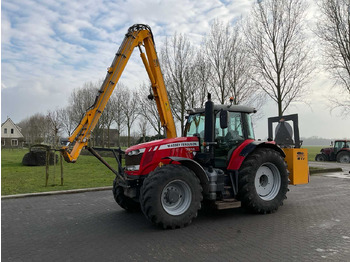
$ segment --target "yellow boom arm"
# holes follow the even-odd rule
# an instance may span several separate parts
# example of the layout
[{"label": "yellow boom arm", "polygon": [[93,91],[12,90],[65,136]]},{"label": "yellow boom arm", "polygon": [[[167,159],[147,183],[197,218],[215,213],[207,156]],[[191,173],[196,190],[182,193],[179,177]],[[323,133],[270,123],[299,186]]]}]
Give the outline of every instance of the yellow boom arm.
[{"label": "yellow boom arm", "polygon": [[[80,154],[81,151],[87,144],[92,132],[96,125],[126,65],[135,47],[139,47],[141,53],[141,57],[152,85],[153,92],[162,125],[165,128],[166,138],[173,138],[177,136],[172,113],[170,109],[169,101],[158,59],[151,30],[149,26],[141,24],[136,24],[129,28],[127,33],[111,65],[108,69],[106,77],[101,87],[94,103],[87,111],[73,133],[67,140],[71,143],[75,143],[71,151],[68,146],[62,147],[61,152],[67,162],[75,162]],[[142,52],[141,46],[145,46],[146,54]]]}]

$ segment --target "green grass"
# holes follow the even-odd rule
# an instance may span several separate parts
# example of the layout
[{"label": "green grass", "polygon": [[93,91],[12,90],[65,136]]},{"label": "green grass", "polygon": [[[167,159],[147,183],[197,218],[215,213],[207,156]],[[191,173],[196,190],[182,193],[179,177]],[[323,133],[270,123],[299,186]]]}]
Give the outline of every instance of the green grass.
[{"label": "green grass", "polygon": [[[92,156],[81,155],[75,164],[63,162],[64,168],[64,185],[60,186],[60,167],[59,162],[55,167],[50,165],[49,172],[49,177],[48,186],[45,188],[45,166],[32,167],[28,166],[24,166],[21,164],[23,156],[29,151],[24,149],[3,149],[1,152],[1,195],[41,192],[63,190],[107,186],[111,186],[115,176],[112,172],[95,158]],[[115,159],[113,158],[106,157],[107,162],[117,169],[117,165]]]},{"label": "green grass", "polygon": [[[73,164],[64,162],[64,185],[60,186],[60,169],[59,162],[55,167],[50,165],[49,174],[49,182],[47,187],[45,187],[45,166],[33,167],[23,166],[21,162],[23,157],[28,151],[27,149],[3,149],[1,152],[1,194],[5,195],[40,192],[87,188],[105,186],[111,186],[115,175],[93,156],[81,155],[76,163]],[[316,155],[323,146],[308,146],[308,159],[312,161],[314,160]],[[107,162],[111,164],[117,170],[116,160],[113,158],[106,157]]]},{"label": "green grass", "polygon": [[304,147],[308,149],[308,160],[311,161],[315,161],[315,157],[319,152],[320,154],[320,150],[326,146],[306,146]]}]

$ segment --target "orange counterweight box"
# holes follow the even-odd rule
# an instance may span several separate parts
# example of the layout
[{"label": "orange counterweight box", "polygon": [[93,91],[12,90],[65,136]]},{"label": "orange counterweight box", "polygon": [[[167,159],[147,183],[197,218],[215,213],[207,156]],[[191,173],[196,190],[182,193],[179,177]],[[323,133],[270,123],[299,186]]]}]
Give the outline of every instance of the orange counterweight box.
[{"label": "orange counterweight box", "polygon": [[287,162],[289,173],[290,171],[289,177],[291,186],[292,185],[305,184],[309,183],[309,175],[308,156],[307,149],[305,148],[282,148],[284,152],[286,154],[285,161]]}]

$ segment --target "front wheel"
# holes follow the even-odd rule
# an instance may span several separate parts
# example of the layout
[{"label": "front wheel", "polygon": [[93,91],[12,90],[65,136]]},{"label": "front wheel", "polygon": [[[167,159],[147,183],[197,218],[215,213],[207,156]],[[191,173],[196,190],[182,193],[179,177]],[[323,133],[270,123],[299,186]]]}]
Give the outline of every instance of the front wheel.
[{"label": "front wheel", "polygon": [[315,158],[315,161],[326,161],[327,159],[325,155],[323,154],[317,154]]},{"label": "front wheel", "polygon": [[118,205],[124,209],[129,212],[136,212],[140,211],[140,204],[127,196],[125,196],[124,192],[124,188],[118,185],[117,183],[117,179],[116,178],[113,182],[113,190],[112,188],[114,198]]},{"label": "front wheel", "polygon": [[140,199],[141,208],[146,217],[155,224],[163,227],[164,228],[179,228],[189,225],[196,216],[198,211],[201,207],[202,195],[202,189],[199,180],[191,170],[184,166],[170,164],[159,167],[149,174],[149,176],[145,179],[141,188]]},{"label": "front wheel", "polygon": [[344,152],[339,152],[337,156],[337,162],[342,163],[350,163],[350,152],[342,151]]},{"label": "front wheel", "polygon": [[261,148],[256,150],[245,159],[239,171],[239,189],[238,196],[242,203],[242,206],[255,213],[270,213],[275,211],[283,204],[283,200],[286,199],[286,194],[288,190],[288,173],[285,162],[280,153],[272,149],[266,148]]}]

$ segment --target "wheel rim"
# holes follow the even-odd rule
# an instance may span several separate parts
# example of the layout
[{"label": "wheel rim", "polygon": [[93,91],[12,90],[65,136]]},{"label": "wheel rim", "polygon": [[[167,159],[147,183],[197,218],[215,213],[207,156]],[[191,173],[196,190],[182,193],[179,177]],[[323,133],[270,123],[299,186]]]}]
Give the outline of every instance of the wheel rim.
[{"label": "wheel rim", "polygon": [[344,155],[340,157],[340,161],[338,162],[345,163],[350,163],[350,155]]},{"label": "wheel rim", "polygon": [[281,177],[280,173],[278,169],[274,164],[270,163],[264,163],[264,164],[260,166],[256,173],[255,180],[255,187],[256,191],[261,199],[266,200],[270,200],[274,199],[277,195],[280,189],[281,185]]},{"label": "wheel rim", "polygon": [[175,180],[168,183],[164,188],[161,195],[161,203],[164,209],[168,214],[176,216],[176,215],[180,215],[186,212],[190,205],[192,200],[192,193],[190,188],[188,184],[181,180]]}]

